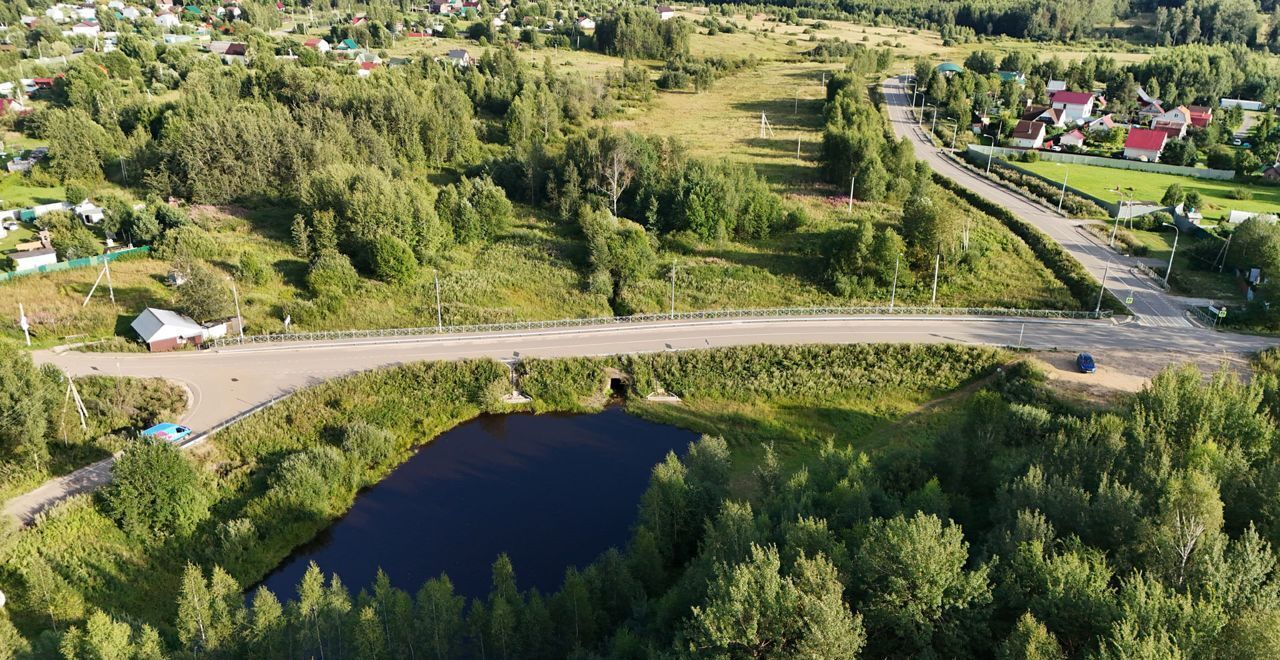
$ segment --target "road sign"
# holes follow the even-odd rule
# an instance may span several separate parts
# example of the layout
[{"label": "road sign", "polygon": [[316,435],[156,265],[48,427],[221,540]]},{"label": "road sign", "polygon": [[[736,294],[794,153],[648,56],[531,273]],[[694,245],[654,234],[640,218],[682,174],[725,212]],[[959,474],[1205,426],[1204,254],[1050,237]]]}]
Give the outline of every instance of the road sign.
[{"label": "road sign", "polygon": [[1134,300],[1135,299],[1131,296],[1127,296],[1125,300],[1125,305],[1129,305],[1133,304]]},{"label": "road sign", "polygon": [[1227,315],[1227,309],[1228,308],[1224,307],[1218,311],[1218,317],[1221,318],[1225,318]]}]

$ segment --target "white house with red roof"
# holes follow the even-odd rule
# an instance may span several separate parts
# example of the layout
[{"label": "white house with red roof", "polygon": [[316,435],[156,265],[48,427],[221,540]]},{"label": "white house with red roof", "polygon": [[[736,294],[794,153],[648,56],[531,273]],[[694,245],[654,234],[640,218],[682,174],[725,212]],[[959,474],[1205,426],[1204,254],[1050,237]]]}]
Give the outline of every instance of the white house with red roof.
[{"label": "white house with red roof", "polygon": [[1083,147],[1085,143],[1085,135],[1078,129],[1074,129],[1062,135],[1057,142],[1064,147]]},{"label": "white house with red roof", "polygon": [[1089,92],[1063,91],[1054,92],[1051,97],[1052,108],[1062,111],[1062,119],[1066,122],[1075,122],[1086,118],[1092,115],[1096,96]]},{"label": "white house with red roof", "polygon": [[1021,148],[1034,149],[1040,148],[1043,144],[1046,132],[1046,124],[1038,121],[1019,120],[1011,134],[1011,142],[1012,146]]},{"label": "white house with red roof", "polygon": [[1151,129],[1135,128],[1129,132],[1124,145],[1124,157],[1128,159],[1156,162],[1168,140],[1168,135],[1163,131]]},{"label": "white house with red roof", "polygon": [[1090,131],[1109,131],[1115,128],[1116,124],[1111,114],[1107,114],[1093,120],[1087,124],[1087,129]]},{"label": "white house with red roof", "polygon": [[332,49],[329,43],[323,39],[319,38],[313,38],[305,41],[304,46],[311,48],[322,54],[327,53]]},{"label": "white house with red roof", "polygon": [[1191,111],[1185,106],[1179,105],[1153,117],[1150,125],[1152,129],[1164,132],[1172,139],[1180,139],[1184,137],[1191,123]]}]

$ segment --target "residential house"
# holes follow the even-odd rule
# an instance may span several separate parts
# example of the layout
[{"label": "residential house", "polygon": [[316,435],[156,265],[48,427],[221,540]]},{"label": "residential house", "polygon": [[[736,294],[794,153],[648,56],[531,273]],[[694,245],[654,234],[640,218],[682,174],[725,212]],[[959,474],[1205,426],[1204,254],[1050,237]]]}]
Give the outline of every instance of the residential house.
[{"label": "residential house", "polygon": [[1143,160],[1150,162],[1157,162],[1169,136],[1163,131],[1151,129],[1135,128],[1128,133],[1124,147],[1124,157],[1128,159]]},{"label": "residential house", "polygon": [[1091,93],[1087,92],[1057,91],[1051,95],[1051,104],[1054,109],[1062,110],[1064,122],[1075,122],[1083,120],[1092,115],[1096,97]]},{"label": "residential house", "polygon": [[582,30],[594,30],[596,26],[595,21],[589,17],[583,17],[577,20],[577,24],[578,28]]},{"label": "residential house", "polygon": [[1046,132],[1045,123],[1037,121],[1020,120],[1016,125],[1011,135],[1011,143],[1013,147],[1028,149],[1038,149],[1043,145]]},{"label": "residential house", "polygon": [[57,258],[56,251],[51,247],[43,247],[43,248],[19,252],[13,252],[8,255],[15,265],[15,271],[21,272],[38,269],[43,266],[52,265],[57,263]]},{"label": "residential house", "polygon": [[935,67],[936,71],[940,74],[946,77],[949,77],[962,72],[964,70],[962,66],[951,62],[943,62]]},{"label": "residential house", "polygon": [[198,346],[208,340],[226,336],[229,331],[238,331],[238,322],[234,319],[201,325],[190,318],[170,310],[151,308],[147,308],[131,323],[131,327],[152,352],[168,351],[190,344]]},{"label": "residential house", "polygon": [[1261,172],[1262,178],[1272,181],[1276,181],[1280,182],[1280,163],[1270,165]]},{"label": "residential house", "polygon": [[1067,87],[1066,81],[1062,80],[1049,80],[1046,86],[1047,93],[1051,96],[1056,92],[1062,91],[1066,91]]},{"label": "residential house", "polygon": [[463,67],[472,65],[472,59],[468,51],[464,49],[452,49],[447,52],[446,57],[450,62],[456,66]]},{"label": "residential house", "polygon": [[26,112],[27,108],[22,103],[15,99],[7,98],[0,98],[0,115],[11,113],[20,114]]},{"label": "residential house", "polygon": [[1235,210],[1231,210],[1226,221],[1230,224],[1239,224],[1251,218],[1257,217],[1261,220],[1273,224],[1278,221],[1276,216],[1254,212]]},{"label": "residential house", "polygon": [[173,12],[167,10],[163,10],[156,13],[153,20],[158,27],[169,29],[179,27],[181,24],[180,18]]},{"label": "residential house", "polygon": [[996,71],[997,75],[1002,82],[1013,82],[1021,86],[1025,86],[1026,80],[1025,74],[1015,71]]},{"label": "residential house", "polygon": [[101,29],[97,22],[82,21],[73,25],[70,31],[72,35],[83,36],[93,38],[99,36]]},{"label": "residential house", "polygon": [[1224,109],[1228,108],[1237,107],[1247,111],[1259,111],[1263,110],[1265,106],[1262,102],[1258,101],[1240,99],[1222,98],[1219,102],[1219,107]]},{"label": "residential house", "polygon": [[354,51],[360,49],[355,39],[347,38],[341,41],[336,47],[335,50],[340,51]]},{"label": "residential house", "polygon": [[452,14],[459,13],[462,9],[462,4],[461,0],[431,0],[430,9],[432,13],[441,14]]},{"label": "residential house", "polygon": [[127,6],[119,11],[119,18],[127,20],[131,22],[135,22],[143,15],[137,7]]},{"label": "residential house", "polygon": [[247,56],[247,44],[239,42],[217,41],[213,41],[208,44],[207,49],[212,53],[220,56],[224,63],[230,64],[236,61],[244,61]]},{"label": "residential house", "polygon": [[311,48],[322,54],[330,52],[331,48],[328,42],[321,38],[313,38],[305,41],[304,46]]},{"label": "residential house", "polygon": [[1179,105],[1156,116],[1151,119],[1150,127],[1155,130],[1163,131],[1172,139],[1182,139],[1191,125],[1191,112],[1186,106]]},{"label": "residential house", "polygon": [[56,23],[65,23],[70,21],[70,17],[66,11],[60,6],[55,5],[45,10],[45,16]]},{"label": "residential house", "polygon": [[1107,114],[1090,121],[1086,126],[1087,130],[1092,131],[1109,131],[1115,128],[1117,125],[1113,119],[1113,115]]},{"label": "residential house", "polygon": [[1199,128],[1205,128],[1211,123],[1213,111],[1212,108],[1205,106],[1197,106],[1193,105],[1187,107],[1190,114],[1190,120],[1192,125]]},{"label": "residential house", "polygon": [[1063,125],[1063,111],[1055,108],[1051,108],[1043,106],[1031,106],[1021,115],[1021,120],[1041,122],[1048,125],[1058,127]]},{"label": "residential house", "polygon": [[74,214],[87,225],[96,225],[101,224],[105,217],[105,210],[96,205],[89,200],[85,199],[73,208]]},{"label": "residential house", "polygon": [[1142,106],[1153,105],[1161,105],[1161,101],[1147,93],[1143,87],[1139,86],[1137,89],[1136,99],[1137,105]]},{"label": "residential house", "polygon": [[1156,117],[1164,113],[1165,111],[1160,102],[1154,102],[1141,105],[1138,113],[1140,122],[1149,122]]},{"label": "residential house", "polygon": [[675,16],[675,11],[672,7],[664,5],[656,7],[656,11],[661,21],[669,20]]},{"label": "residential house", "polygon": [[380,66],[380,63],[372,61],[362,61],[357,63],[356,74],[359,77],[366,77],[370,75],[372,71]]},{"label": "residential house", "polygon": [[1063,147],[1070,147],[1083,148],[1085,144],[1085,135],[1078,129],[1074,129],[1061,136],[1058,140],[1059,145]]}]

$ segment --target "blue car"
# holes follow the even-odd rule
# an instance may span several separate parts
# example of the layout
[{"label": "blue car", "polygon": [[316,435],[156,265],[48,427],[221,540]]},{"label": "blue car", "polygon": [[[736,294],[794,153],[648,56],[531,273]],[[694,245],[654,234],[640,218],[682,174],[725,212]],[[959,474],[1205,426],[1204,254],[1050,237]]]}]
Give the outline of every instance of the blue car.
[{"label": "blue car", "polygon": [[1079,353],[1076,359],[1076,366],[1081,373],[1090,374],[1096,372],[1096,366],[1093,357],[1088,353]]},{"label": "blue car", "polygon": [[161,423],[143,431],[141,435],[145,438],[154,438],[166,442],[174,444],[179,444],[191,434],[191,430],[187,427],[171,423]]}]

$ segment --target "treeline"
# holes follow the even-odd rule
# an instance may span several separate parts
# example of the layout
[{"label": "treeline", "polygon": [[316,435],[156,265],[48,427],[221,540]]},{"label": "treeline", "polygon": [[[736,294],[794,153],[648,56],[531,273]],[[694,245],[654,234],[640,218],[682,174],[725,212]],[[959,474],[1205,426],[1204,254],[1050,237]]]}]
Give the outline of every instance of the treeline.
[{"label": "treeline", "polygon": [[[829,444],[817,456],[785,465],[767,442],[746,486],[732,482],[731,449],[721,438],[704,437],[680,460],[673,453],[655,467],[629,544],[603,554],[585,569],[569,568],[561,588],[551,595],[519,588],[518,567],[498,557],[489,596],[465,602],[443,575],[411,593],[395,588],[385,574],[357,593],[313,565],[287,603],[261,588],[247,605],[227,572],[187,565],[171,610],[181,652],[239,657],[552,657],[595,655],[613,657],[952,657],[956,658],[1197,657],[1271,658],[1280,652],[1274,629],[1280,615],[1276,546],[1280,535],[1275,513],[1277,455],[1274,377],[1265,374],[1253,385],[1221,373],[1208,384],[1194,367],[1167,370],[1114,412],[1076,413],[1049,394],[1035,368],[1020,362],[959,407],[951,423],[922,441],[867,454]],[[154,648],[155,631],[98,614],[57,636],[65,653],[109,643],[141,653]],[[798,359],[787,373],[811,374]]]},{"label": "treeline", "polygon": [[663,21],[651,7],[626,5],[598,21],[595,29],[594,38],[596,46],[603,53],[626,58],[647,59],[664,59],[687,55],[690,37],[694,29],[688,22],[679,17]]}]

